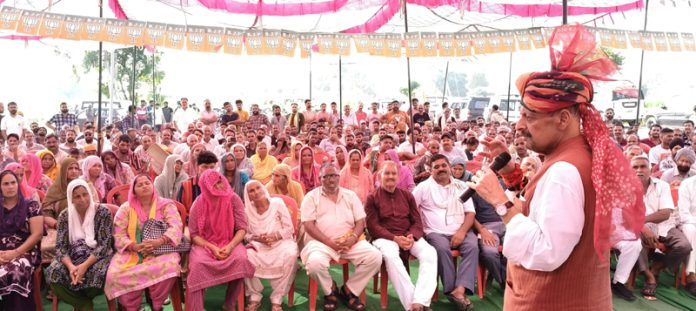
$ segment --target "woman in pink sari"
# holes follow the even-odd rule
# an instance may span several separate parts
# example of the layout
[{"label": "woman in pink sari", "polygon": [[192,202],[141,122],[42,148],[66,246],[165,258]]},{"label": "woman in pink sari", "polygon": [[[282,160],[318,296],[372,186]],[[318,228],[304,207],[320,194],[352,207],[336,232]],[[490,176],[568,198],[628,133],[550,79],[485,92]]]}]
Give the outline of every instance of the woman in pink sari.
[{"label": "woman in pink sari", "polygon": [[41,166],[41,161],[38,156],[32,153],[26,153],[22,158],[20,164],[24,167],[24,171],[25,179],[30,187],[36,188],[38,190],[46,193],[53,182],[50,178],[43,174],[43,170]]},{"label": "woman in pink sari", "polygon": [[242,288],[244,279],[254,277],[255,268],[248,259],[245,246],[241,243],[246,235],[247,223],[245,212],[245,207],[240,198],[236,195],[223,175],[214,170],[207,170],[199,177],[199,185],[201,189],[201,195],[196,198],[190,210],[189,229],[193,244],[189,257],[189,272],[187,280],[188,298],[186,309],[192,311],[202,311],[204,302],[204,292],[207,287],[228,283],[225,301],[228,310],[234,310],[235,302]]},{"label": "woman in pink sari", "polygon": [[368,169],[361,165],[362,161],[363,161],[361,152],[356,149],[349,151],[348,156],[347,155],[348,160],[343,168],[341,169],[340,174],[339,186],[354,191],[358,196],[363,204],[365,204],[368,195],[373,189],[373,184],[372,175]]},{"label": "woman in pink sari", "polygon": [[299,182],[303,186],[305,194],[309,192],[320,185],[319,176],[319,165],[314,163],[314,152],[312,148],[308,146],[306,146],[301,149],[300,154],[300,165],[292,170],[292,175],[293,179]]},{"label": "woman in pink sari", "polygon": [[[149,289],[153,309],[159,311],[175,283],[176,278],[180,275],[180,255],[176,252],[165,252],[157,251],[159,247],[168,244],[175,248],[180,243],[183,235],[183,224],[177,208],[171,200],[159,198],[149,177],[145,175],[137,175],[129,189],[128,201],[120,206],[114,217],[114,237],[116,253],[112,259],[107,272],[104,291],[108,299],[118,299],[120,304],[128,311],[134,311],[140,308],[143,289]],[[156,239],[144,239],[142,231],[147,220],[165,222],[168,228],[163,235]]]}]

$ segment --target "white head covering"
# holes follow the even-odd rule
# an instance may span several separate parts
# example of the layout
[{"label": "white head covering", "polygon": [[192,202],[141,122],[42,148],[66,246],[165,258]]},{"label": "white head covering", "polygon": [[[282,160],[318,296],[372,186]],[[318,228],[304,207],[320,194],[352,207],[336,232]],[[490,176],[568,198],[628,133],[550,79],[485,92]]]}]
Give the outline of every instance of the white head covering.
[{"label": "white head covering", "polygon": [[[95,223],[96,206],[93,200],[94,195],[90,187],[85,180],[79,178],[69,182],[67,189],[67,203],[69,238],[71,243],[84,239],[87,246],[91,248],[95,248],[97,244],[95,237],[94,223]],[[85,215],[84,220],[80,224],[80,217],[72,201],[72,197],[73,191],[78,187],[84,187],[88,193],[90,202]]]}]

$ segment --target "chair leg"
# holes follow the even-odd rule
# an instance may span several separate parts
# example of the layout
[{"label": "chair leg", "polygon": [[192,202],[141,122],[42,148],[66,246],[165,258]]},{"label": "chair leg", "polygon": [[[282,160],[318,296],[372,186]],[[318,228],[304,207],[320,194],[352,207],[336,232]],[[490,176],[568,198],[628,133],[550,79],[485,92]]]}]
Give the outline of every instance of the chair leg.
[{"label": "chair leg", "polygon": [[388,305],[388,281],[389,281],[385,263],[382,263],[381,269],[380,300],[380,305],[382,309],[387,309]]},{"label": "chair leg", "polygon": [[634,267],[629,275],[629,277],[627,283],[628,283],[627,286],[630,290],[633,290],[635,287],[635,282],[637,271],[635,267]]},{"label": "chair leg", "polygon": [[379,288],[378,286],[380,275],[381,277],[380,273],[378,273],[373,276],[373,294],[375,294],[379,293]]},{"label": "chair leg", "polygon": [[42,270],[41,266],[40,266],[35,269],[32,282],[33,282],[32,289],[32,293],[35,304],[36,311],[41,311],[43,310],[41,294],[41,286],[42,274]]},{"label": "chair leg", "polygon": [[52,311],[58,311],[58,306],[59,302],[58,301],[57,296],[54,295],[53,299],[52,297]]},{"label": "chair leg", "polygon": [[245,289],[243,284],[242,283],[241,288],[237,301],[237,310],[240,311],[244,311],[245,305]]},{"label": "chair leg", "polygon": [[183,311],[182,309],[181,292],[181,279],[179,278],[178,277],[170,293],[171,302],[173,310],[176,311]]},{"label": "chair leg", "polygon": [[682,264],[682,270],[681,279],[681,283],[683,287],[686,287],[687,271],[687,266],[686,262]]},{"label": "chair leg", "polygon": [[309,310],[312,311],[316,311],[316,305],[318,284],[317,281],[310,277],[309,280],[308,288],[309,292]]},{"label": "chair leg", "polygon": [[486,281],[486,270],[485,266],[481,263],[479,262],[477,270],[477,289],[478,295],[480,299],[483,299],[485,293]]},{"label": "chair leg", "polygon": [[343,276],[343,282],[344,284],[348,281],[349,277],[349,266],[348,264],[344,264],[343,266],[342,264]]},{"label": "chair leg", "polygon": [[105,297],[105,298],[107,301],[107,303],[108,311],[117,311],[117,303],[115,299],[113,300],[109,300],[109,299]]},{"label": "chair leg", "polygon": [[288,307],[291,308],[294,306],[294,301],[295,285],[295,281],[293,281],[289,290],[288,295]]}]

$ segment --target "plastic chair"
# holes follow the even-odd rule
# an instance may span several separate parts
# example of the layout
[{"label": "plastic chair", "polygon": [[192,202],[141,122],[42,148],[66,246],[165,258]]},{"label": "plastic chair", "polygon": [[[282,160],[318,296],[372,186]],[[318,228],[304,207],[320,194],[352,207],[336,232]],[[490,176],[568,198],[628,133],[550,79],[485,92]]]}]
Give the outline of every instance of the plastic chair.
[{"label": "plastic chair", "polygon": [[[309,292],[309,304],[310,302],[309,309],[311,311],[316,311],[317,298],[318,284],[316,280],[310,277],[309,278],[308,290]],[[332,260],[330,263],[331,266],[338,265],[342,265],[343,275],[343,283],[347,282],[349,275],[349,261],[341,259],[337,262]],[[363,304],[366,304],[366,299],[365,292],[364,289],[360,295],[360,299]]]},{"label": "plastic chair", "polygon": [[130,185],[124,184],[125,185],[120,185],[112,189],[109,192],[106,197],[107,203],[110,204],[120,205],[126,202],[128,197],[128,193]]},{"label": "plastic chair", "polygon": [[[477,270],[477,289],[478,295],[480,299],[484,299],[483,298],[485,294],[487,283],[487,270],[484,263],[479,259],[479,262]],[[498,250],[502,257],[502,252],[503,248],[502,244],[498,246]]]},{"label": "plastic chair", "polygon": [[676,206],[678,205],[678,201],[679,189],[678,187],[672,187],[671,190],[671,194],[673,201],[674,205]]}]

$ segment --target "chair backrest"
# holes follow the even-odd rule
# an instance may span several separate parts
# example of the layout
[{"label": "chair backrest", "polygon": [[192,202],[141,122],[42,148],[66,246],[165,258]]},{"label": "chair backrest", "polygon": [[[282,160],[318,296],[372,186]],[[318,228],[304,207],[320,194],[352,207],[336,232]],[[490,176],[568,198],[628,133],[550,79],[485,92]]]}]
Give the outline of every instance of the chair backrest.
[{"label": "chair backrest", "polygon": [[109,209],[112,215],[112,218],[114,218],[117,211],[118,211],[119,207],[119,206],[112,204],[102,204],[105,206]]},{"label": "chair backrest", "polygon": [[679,188],[677,187],[672,187],[671,189],[671,193],[674,204],[676,207],[678,204],[678,196]]},{"label": "chair backrest", "polygon": [[106,197],[106,200],[108,204],[114,204],[118,206],[119,206],[127,201],[129,188],[130,185],[126,184],[122,185],[120,185],[114,188],[110,191],[109,192]]},{"label": "chair backrest", "polygon": [[186,207],[180,202],[173,200],[172,200],[177,208],[181,218],[184,225],[184,227],[186,227],[187,221],[187,216],[188,218]]},{"label": "chair backrest", "polygon": [[285,195],[273,194],[272,193],[271,197],[280,198],[282,199],[287,207],[293,222],[293,225],[295,233],[297,233],[299,222],[299,209],[295,200],[290,197]]}]

